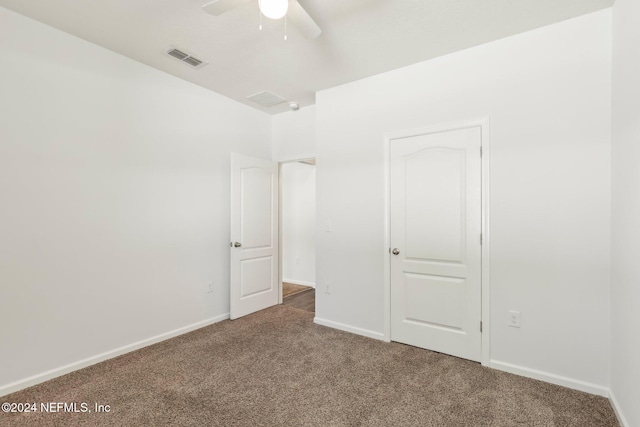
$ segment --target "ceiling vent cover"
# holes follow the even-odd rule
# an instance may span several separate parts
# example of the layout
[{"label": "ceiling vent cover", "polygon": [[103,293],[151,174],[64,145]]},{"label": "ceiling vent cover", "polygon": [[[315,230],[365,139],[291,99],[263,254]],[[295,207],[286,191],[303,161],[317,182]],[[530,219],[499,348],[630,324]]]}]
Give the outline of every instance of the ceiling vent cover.
[{"label": "ceiling vent cover", "polygon": [[247,97],[247,99],[264,107],[270,107],[287,101],[281,97],[277,95],[267,91],[262,92],[258,93],[251,96]]},{"label": "ceiling vent cover", "polygon": [[200,68],[208,64],[208,63],[199,59],[195,57],[190,53],[183,49],[178,49],[174,47],[171,47],[165,52],[170,56],[180,61],[189,65],[194,68]]}]

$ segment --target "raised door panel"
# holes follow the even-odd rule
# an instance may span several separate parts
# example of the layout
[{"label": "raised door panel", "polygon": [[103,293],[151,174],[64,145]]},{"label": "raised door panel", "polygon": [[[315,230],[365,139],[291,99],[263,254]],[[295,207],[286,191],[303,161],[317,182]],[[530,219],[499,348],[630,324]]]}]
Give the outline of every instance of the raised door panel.
[{"label": "raised door panel", "polygon": [[275,183],[273,182],[274,176],[269,170],[253,167],[241,169],[241,187],[242,191],[241,212],[241,238],[243,246],[243,250],[266,248],[272,247],[274,237],[272,228],[273,220],[273,202]]},{"label": "raised door panel", "polygon": [[428,260],[444,262],[464,263],[466,226],[465,203],[465,150],[433,147],[408,156],[404,159],[405,183],[404,187],[405,237],[407,258],[415,260]]}]

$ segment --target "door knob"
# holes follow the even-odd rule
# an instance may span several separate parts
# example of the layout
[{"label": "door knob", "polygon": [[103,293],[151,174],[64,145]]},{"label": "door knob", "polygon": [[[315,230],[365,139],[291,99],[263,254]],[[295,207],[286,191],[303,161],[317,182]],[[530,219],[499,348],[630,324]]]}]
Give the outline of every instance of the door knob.
[{"label": "door knob", "polygon": [[236,242],[232,245],[237,248],[240,247],[241,247],[241,243],[240,242]]},{"label": "door knob", "polygon": [[394,255],[398,255],[400,252],[401,251],[397,248],[395,248],[390,252]]}]

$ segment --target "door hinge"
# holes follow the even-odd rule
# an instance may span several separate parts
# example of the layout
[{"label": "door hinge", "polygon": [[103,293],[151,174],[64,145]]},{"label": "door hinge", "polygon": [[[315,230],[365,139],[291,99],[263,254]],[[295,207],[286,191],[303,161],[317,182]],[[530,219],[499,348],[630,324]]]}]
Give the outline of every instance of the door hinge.
[{"label": "door hinge", "polygon": [[484,331],[483,330],[483,323],[484,322],[480,321],[480,332]]},{"label": "door hinge", "polygon": [[482,246],[483,242],[483,235],[484,234],[480,233],[480,243]]},{"label": "door hinge", "polygon": [[484,148],[480,147],[480,154],[481,158],[483,154],[483,149]]}]

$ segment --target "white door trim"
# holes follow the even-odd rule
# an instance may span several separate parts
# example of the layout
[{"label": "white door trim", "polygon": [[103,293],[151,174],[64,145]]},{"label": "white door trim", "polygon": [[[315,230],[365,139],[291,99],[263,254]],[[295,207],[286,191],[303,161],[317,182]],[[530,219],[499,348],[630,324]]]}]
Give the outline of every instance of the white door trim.
[{"label": "white door trim", "polygon": [[386,133],[384,139],[384,180],[385,184],[384,217],[384,245],[382,249],[383,261],[383,292],[384,328],[383,333],[385,341],[391,342],[391,304],[390,255],[389,250],[390,244],[390,150],[392,141],[422,135],[475,127],[481,127],[482,147],[481,167],[482,171],[482,203],[481,211],[482,215],[481,224],[483,243],[481,248],[482,264],[481,302],[482,334],[481,344],[482,348],[481,365],[490,366],[490,229],[490,205],[490,142],[489,117],[480,119],[469,120],[446,123],[420,128]]}]

